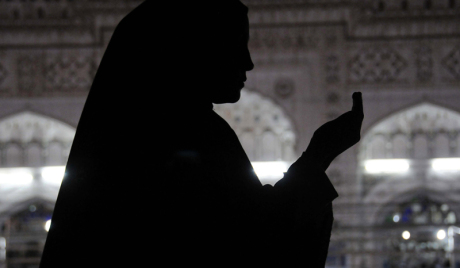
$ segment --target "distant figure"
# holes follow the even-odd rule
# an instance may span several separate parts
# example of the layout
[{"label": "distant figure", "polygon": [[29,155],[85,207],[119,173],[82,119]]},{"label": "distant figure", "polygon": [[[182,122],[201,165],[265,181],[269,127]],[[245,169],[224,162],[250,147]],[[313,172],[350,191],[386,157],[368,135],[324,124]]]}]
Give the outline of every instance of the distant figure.
[{"label": "distant figure", "polygon": [[236,0],[207,0],[201,1],[179,0],[175,1],[145,1],[119,23],[107,48],[92,86],[79,123],[55,209],[41,262],[40,268],[137,267],[255,267],[324,267],[328,248],[333,219],[331,203],[338,195],[325,174],[326,169],[335,157],[358,142],[363,115],[361,93],[354,93],[352,110],[318,128],[307,149],[274,187],[260,183],[235,133],[226,122],[213,111],[213,103],[234,103],[238,101],[248,72],[254,68],[248,49],[249,27],[246,6]]}]

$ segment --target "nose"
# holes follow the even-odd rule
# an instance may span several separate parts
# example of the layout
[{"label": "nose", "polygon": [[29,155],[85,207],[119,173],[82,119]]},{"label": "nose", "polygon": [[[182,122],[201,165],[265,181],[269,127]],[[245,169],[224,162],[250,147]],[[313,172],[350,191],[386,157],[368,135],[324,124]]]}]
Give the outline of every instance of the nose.
[{"label": "nose", "polygon": [[248,49],[246,49],[245,62],[245,71],[250,71],[254,69],[254,64],[251,58],[250,53]]}]

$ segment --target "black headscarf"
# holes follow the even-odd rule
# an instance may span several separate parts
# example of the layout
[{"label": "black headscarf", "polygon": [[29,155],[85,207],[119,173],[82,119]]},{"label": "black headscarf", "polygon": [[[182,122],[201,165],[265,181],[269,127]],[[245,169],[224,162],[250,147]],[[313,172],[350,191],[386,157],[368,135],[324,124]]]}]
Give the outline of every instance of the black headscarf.
[{"label": "black headscarf", "polygon": [[[199,218],[190,214],[191,208],[184,206],[194,196],[208,194],[212,189],[197,189],[198,173],[193,175],[193,163],[202,161],[197,155],[205,134],[210,134],[207,116],[212,110],[212,102],[207,96],[215,80],[212,76],[213,62],[222,48],[221,44],[234,33],[235,16],[245,16],[248,9],[238,1],[150,1],[144,2],[129,14],[119,23],[107,48],[96,75],[79,122],[56,205],[41,264],[41,268],[62,267],[111,267],[120,263],[151,263],[152,252],[163,246],[162,253],[154,255],[172,254],[176,249],[168,249],[168,245],[176,244],[177,234],[187,235],[187,230],[179,233],[178,229],[189,230]],[[188,173],[171,174],[171,166],[184,168]],[[185,175],[189,178],[188,182],[174,180],[178,175]],[[259,183],[254,175],[253,185]]]}]

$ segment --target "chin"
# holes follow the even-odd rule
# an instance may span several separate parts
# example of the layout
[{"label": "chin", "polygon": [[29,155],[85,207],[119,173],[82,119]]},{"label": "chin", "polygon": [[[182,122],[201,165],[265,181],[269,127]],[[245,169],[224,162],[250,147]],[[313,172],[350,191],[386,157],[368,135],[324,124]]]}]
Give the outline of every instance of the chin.
[{"label": "chin", "polygon": [[224,98],[215,99],[213,102],[215,104],[233,103],[234,103],[238,102],[240,98],[240,94],[237,95],[239,96],[235,96]]},{"label": "chin", "polygon": [[234,103],[238,102],[240,100],[241,94],[241,89],[235,91],[230,94],[223,95],[217,96],[214,98],[212,102],[215,104]]}]

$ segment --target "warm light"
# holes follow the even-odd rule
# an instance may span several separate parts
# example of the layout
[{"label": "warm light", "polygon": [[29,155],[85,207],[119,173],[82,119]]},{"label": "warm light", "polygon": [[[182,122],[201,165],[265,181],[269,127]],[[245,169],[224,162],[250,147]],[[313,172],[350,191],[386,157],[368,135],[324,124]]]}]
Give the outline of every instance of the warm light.
[{"label": "warm light", "polygon": [[408,231],[404,231],[402,234],[403,239],[408,240],[410,237],[410,232]]},{"label": "warm light", "polygon": [[438,171],[460,171],[460,158],[440,158],[436,159],[433,159],[432,162],[432,166],[433,170]]},{"label": "warm light", "polygon": [[45,223],[44,228],[48,233],[51,225],[51,220],[47,220]]},{"label": "warm light", "polygon": [[60,185],[62,182],[64,176],[65,170],[65,166],[54,166],[50,167],[44,167],[41,172],[41,175],[44,182],[52,184],[56,184]]},{"label": "warm light", "polygon": [[0,185],[27,185],[32,183],[33,181],[33,176],[31,172],[27,169],[21,168],[7,168],[0,170]]},{"label": "warm light", "polygon": [[437,237],[439,240],[443,240],[446,236],[446,232],[442,229],[437,232]]},{"label": "warm light", "polygon": [[252,162],[252,166],[253,166],[255,172],[260,179],[276,179],[274,178],[280,179],[284,176],[284,172],[286,172],[288,168],[288,164],[286,162],[280,161],[275,161],[271,162]]},{"label": "warm light", "polygon": [[409,161],[405,159],[372,159],[374,160],[369,160],[365,161],[365,170],[369,173],[401,173],[405,172],[409,170]]}]

